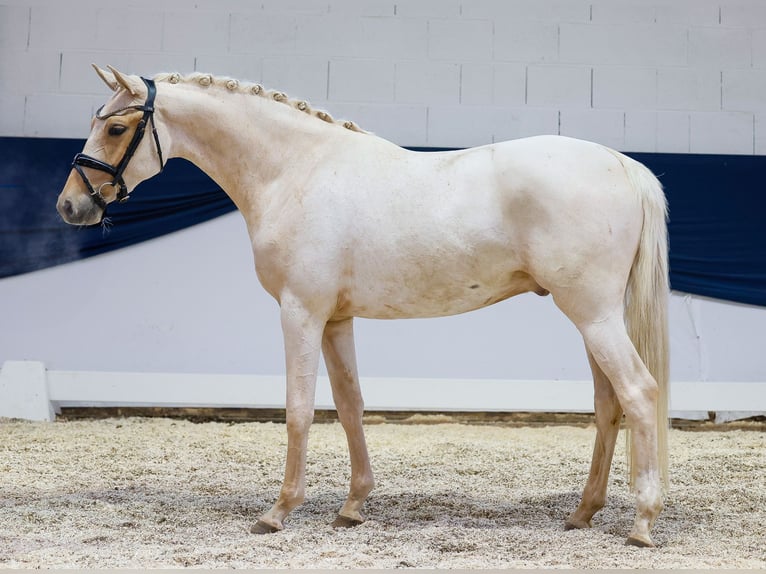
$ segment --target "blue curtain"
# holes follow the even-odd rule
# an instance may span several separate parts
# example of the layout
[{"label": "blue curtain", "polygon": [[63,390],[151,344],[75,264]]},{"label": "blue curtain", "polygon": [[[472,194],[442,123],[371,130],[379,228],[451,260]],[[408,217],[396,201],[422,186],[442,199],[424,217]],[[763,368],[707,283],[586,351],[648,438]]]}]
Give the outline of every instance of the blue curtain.
[{"label": "blue curtain", "polygon": [[[69,172],[69,161],[83,146],[84,140],[16,138],[0,138],[0,277],[6,277],[88,257],[157,237],[211,219],[235,209],[233,203],[209,178],[194,166],[182,160],[171,160],[161,175],[142,184],[126,203],[109,205],[112,228],[74,228],[62,222],[55,210],[55,200]],[[766,157],[636,153],[631,155],[648,166],[663,182],[670,206],[670,276],[672,288],[679,291],[750,304],[766,305],[766,226],[762,221],[766,208],[766,190],[763,183],[766,172]]]},{"label": "blue curtain", "polygon": [[177,159],[169,161],[162,174],[141,184],[127,202],[109,205],[110,227],[72,227],[62,221],[55,208],[56,199],[69,173],[71,158],[82,149],[85,140],[16,138],[0,138],[0,256],[0,278],[77,260],[128,246],[200,223],[234,210],[235,206],[216,184],[191,163]]},{"label": "blue curtain", "polygon": [[629,155],[645,164],[658,176],[664,187],[669,205],[670,281],[673,289],[684,292],[743,303],[766,306],[766,200],[766,156],[748,156],[634,153]]}]

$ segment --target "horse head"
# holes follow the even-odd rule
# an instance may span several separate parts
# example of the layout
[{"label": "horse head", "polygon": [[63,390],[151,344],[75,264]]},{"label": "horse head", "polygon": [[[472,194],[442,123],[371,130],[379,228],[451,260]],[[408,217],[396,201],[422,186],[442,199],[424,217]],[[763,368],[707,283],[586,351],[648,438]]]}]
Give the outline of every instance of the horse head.
[{"label": "horse head", "polygon": [[[153,80],[122,74],[110,66],[108,72],[93,65],[98,75],[115,94],[99,109],[92,120],[90,133],[82,152],[77,154],[72,163],[72,169],[57,202],[57,210],[66,222],[77,225],[89,225],[101,222],[108,204],[114,201],[125,201],[137,184],[161,172],[164,164],[160,139],[156,129],[154,103],[156,89]],[[150,126],[153,138],[144,138],[145,131]]]}]

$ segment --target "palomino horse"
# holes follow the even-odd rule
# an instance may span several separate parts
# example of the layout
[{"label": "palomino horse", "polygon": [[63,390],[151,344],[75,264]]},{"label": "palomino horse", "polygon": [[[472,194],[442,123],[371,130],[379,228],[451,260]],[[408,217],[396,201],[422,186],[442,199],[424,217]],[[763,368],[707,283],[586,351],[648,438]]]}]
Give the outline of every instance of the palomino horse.
[{"label": "palomino horse", "polygon": [[[446,153],[411,152],[277,92],[256,85],[205,75],[162,74],[150,80],[96,68],[100,78],[116,93],[97,113],[82,154],[78,154],[56,207],[67,223],[84,225],[100,223],[108,203],[123,198],[140,182],[159,173],[166,158],[183,157],[200,167],[230,196],[246,220],[260,283],[279,302],[286,355],[286,409],[288,442],[284,481],[277,501],[253,526],[254,533],[282,530],[286,515],[304,500],[307,439],[314,412],[314,394],[320,351],[324,354],[339,418],[347,436],[351,463],[350,492],[333,525],[351,526],[364,521],[360,510],[374,483],[362,426],[363,403],[358,380],[352,326],[354,317],[386,319],[451,315],[481,308],[524,292],[548,293],[583,336],[594,378],[597,433],[591,468],[579,507],[566,520],[566,528],[589,528],[592,516],[605,504],[608,475],[623,412],[630,430],[631,472],[638,513],[627,543],[651,546],[650,529],[662,507],[662,485],[666,471],[667,383],[668,378],[666,202],[660,184],[647,168],[626,156],[598,144],[556,136],[542,136]],[[151,126],[152,137],[142,137]]]}]

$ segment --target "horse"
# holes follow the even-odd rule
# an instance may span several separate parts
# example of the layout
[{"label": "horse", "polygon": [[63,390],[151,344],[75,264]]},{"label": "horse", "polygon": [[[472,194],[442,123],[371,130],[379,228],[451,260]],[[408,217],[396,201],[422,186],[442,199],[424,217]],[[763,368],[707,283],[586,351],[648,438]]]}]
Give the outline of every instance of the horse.
[{"label": "horse", "polygon": [[63,219],[74,226],[99,224],[109,203],[126,200],[136,185],[160,172],[168,158],[182,157],[197,165],[228,194],[245,219],[259,282],[279,304],[286,361],[286,430],[288,439],[283,482],[275,503],[250,529],[258,535],[283,530],[286,516],[304,500],[308,432],[313,419],[316,378],[321,351],[326,364],[339,420],[347,438],[351,469],[349,493],[332,526],[349,527],[363,523],[362,506],[375,485],[362,424],[364,407],[359,385],[353,334],[353,318],[395,319],[446,316],[478,309],[526,292],[548,295],[582,335],[593,377],[596,436],[590,470],[579,505],[565,521],[565,529],[591,527],[593,515],[604,506],[616,438],[624,414],[629,433],[630,481],[636,504],[635,521],[625,543],[643,547],[655,545],[649,532],[662,508],[667,475],[668,326],[667,202],[660,183],[646,166],[604,145],[556,135],[543,135],[461,150],[430,152],[408,150],[280,92],[256,84],[205,74],[159,74],[150,79],[93,66],[113,95],[95,115],[82,153],[77,154],[56,206]]}]

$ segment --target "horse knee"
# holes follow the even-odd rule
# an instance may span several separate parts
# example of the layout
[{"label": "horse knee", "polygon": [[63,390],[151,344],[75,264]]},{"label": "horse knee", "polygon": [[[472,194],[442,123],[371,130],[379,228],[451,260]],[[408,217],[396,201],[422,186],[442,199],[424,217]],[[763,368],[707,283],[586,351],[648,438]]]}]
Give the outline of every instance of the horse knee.
[{"label": "horse knee", "polygon": [[343,428],[347,432],[354,431],[359,427],[361,427],[364,414],[364,408],[363,403],[345,403],[338,405],[336,401],[336,411],[338,415],[338,420]]},{"label": "horse knee", "polygon": [[301,409],[293,408],[288,408],[286,411],[286,429],[289,436],[306,436],[308,433],[314,417],[314,408]]}]

